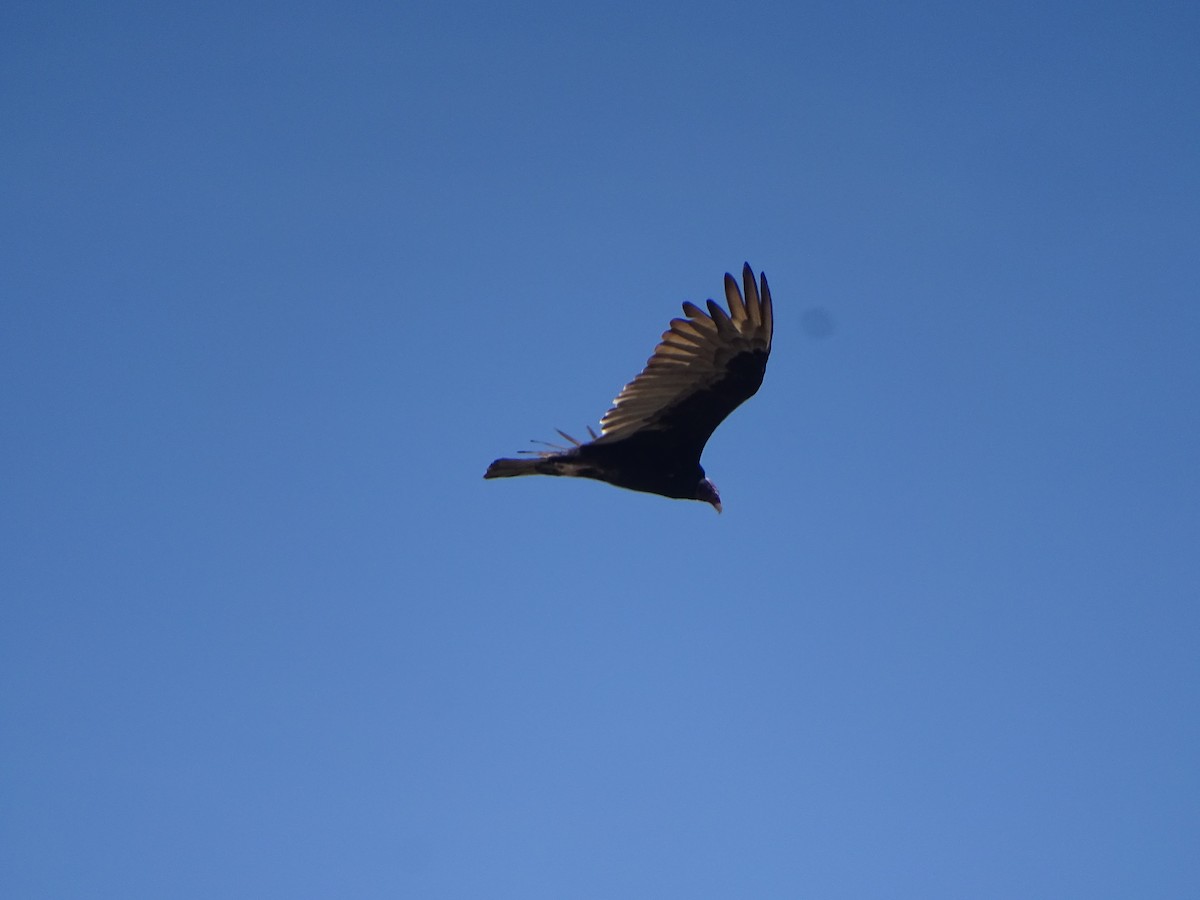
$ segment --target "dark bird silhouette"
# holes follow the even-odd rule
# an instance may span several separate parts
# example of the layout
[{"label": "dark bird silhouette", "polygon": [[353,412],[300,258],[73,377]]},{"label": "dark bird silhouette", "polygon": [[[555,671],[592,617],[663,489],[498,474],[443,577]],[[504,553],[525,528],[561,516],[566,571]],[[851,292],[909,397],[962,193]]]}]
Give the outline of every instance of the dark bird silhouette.
[{"label": "dark bird silhouette", "polygon": [[758,391],[763,379],[773,336],[773,314],[771,297],[765,274],[758,285],[749,264],[743,265],[744,298],[734,278],[726,273],[724,281],[729,313],[710,298],[707,313],[691,302],[682,303],[686,318],[673,319],[643,371],[623,389],[600,421],[600,435],[588,428],[592,440],[583,444],[561,431],[557,432],[573,446],[523,452],[526,458],[494,460],[483,477],[495,478],[537,474],[591,478],[629,489],[675,498],[705,501],[721,512],[720,496],[700,465],[701,453],[714,430],[738,406]]}]

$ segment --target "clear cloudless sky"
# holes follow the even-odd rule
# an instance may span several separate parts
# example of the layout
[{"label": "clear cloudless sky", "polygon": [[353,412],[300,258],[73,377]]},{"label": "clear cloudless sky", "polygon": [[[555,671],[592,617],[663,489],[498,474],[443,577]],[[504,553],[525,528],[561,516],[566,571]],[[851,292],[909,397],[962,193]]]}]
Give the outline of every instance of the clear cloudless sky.
[{"label": "clear cloudless sky", "polygon": [[[0,10],[0,561],[0,895],[13,900],[189,898],[1197,898],[1200,888],[1200,12],[1195,2],[401,3],[84,3],[14,0]],[[767,272],[776,300],[776,344],[763,389],[719,429],[704,457],[726,512],[575,479],[481,480],[486,465],[560,429],[581,434],[641,366],[681,302],[721,295],[721,276],[747,262]]]}]

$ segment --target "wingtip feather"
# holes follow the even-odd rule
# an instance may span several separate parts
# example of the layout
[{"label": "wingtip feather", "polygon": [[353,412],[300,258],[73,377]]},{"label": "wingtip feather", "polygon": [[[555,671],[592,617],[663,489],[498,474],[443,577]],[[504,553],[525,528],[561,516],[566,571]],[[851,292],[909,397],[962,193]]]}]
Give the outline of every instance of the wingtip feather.
[{"label": "wingtip feather", "polygon": [[771,294],[765,272],[760,272],[761,288],[761,303],[762,321],[763,329],[766,333],[768,345],[769,347],[773,337],[773,306]]},{"label": "wingtip feather", "polygon": [[712,321],[716,324],[718,331],[725,335],[737,333],[737,329],[729,315],[720,305],[713,300],[709,299],[706,302]]},{"label": "wingtip feather", "polygon": [[739,324],[748,318],[746,304],[734,278],[727,272],[724,278],[725,293],[729,308],[730,318],[735,324]]},{"label": "wingtip feather", "polygon": [[753,326],[758,326],[762,324],[760,297],[754,273],[747,261],[743,267],[742,273],[745,292],[745,302],[748,313],[748,318]]}]

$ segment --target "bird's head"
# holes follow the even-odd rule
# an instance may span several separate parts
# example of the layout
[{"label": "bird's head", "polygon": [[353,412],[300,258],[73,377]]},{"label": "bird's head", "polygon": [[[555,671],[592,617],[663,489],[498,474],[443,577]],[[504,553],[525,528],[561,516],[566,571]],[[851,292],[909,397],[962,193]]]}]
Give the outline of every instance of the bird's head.
[{"label": "bird's head", "polygon": [[696,499],[709,503],[715,508],[718,513],[722,513],[722,506],[719,494],[714,484],[708,478],[702,478],[697,487],[697,492]]}]

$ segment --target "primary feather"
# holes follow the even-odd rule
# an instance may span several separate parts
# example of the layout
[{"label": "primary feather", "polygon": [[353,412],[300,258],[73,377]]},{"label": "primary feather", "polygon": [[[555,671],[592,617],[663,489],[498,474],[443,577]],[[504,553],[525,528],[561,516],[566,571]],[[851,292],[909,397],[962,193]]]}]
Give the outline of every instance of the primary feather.
[{"label": "primary feather", "polygon": [[773,307],[765,273],[758,284],[748,263],[742,269],[744,296],[731,274],[724,275],[728,312],[712,300],[706,301],[707,312],[689,301],[682,304],[686,318],[673,318],[642,372],[623,388],[600,422],[600,435],[583,444],[560,432],[574,447],[535,452],[530,459],[496,459],[483,476],[487,478],[542,474],[592,478],[628,488],[676,498],[708,501],[720,511],[720,498],[699,463],[704,446],[715,429],[737,406],[756,393],[763,379],[773,336]]}]

